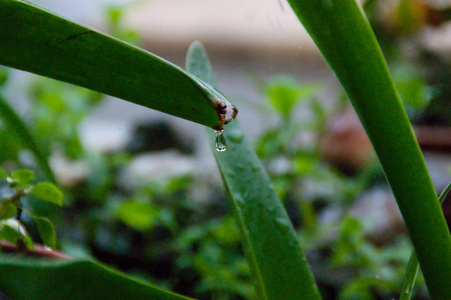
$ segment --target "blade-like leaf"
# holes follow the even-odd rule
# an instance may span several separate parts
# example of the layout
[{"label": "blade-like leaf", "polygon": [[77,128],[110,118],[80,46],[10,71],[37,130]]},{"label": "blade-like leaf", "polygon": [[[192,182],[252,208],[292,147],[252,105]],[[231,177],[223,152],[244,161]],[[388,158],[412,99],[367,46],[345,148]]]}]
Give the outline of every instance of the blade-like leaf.
[{"label": "blade-like leaf", "polygon": [[9,130],[14,136],[23,146],[27,148],[33,153],[40,168],[46,177],[48,181],[56,182],[54,174],[49,165],[48,160],[48,155],[42,150],[25,124],[20,118],[0,95],[0,117]]},{"label": "blade-like leaf", "polygon": [[211,127],[219,129],[233,116],[233,107],[220,93],[198,79],[189,75],[180,68],[148,52],[89,28],[71,22],[39,8],[29,3],[16,0],[0,0],[0,64],[27,71],[78,85],[195,122]]},{"label": "blade-like leaf", "polygon": [[161,289],[130,277],[90,260],[57,260],[28,258],[14,256],[0,255],[0,290],[13,299],[53,300],[108,299],[132,299],[136,300],[143,299],[189,299],[184,297]]},{"label": "blade-like leaf", "polygon": [[42,200],[62,206],[64,201],[63,196],[61,192],[57,187],[52,184],[48,182],[42,182],[32,187],[32,188],[30,192],[32,195]]},{"label": "blade-like leaf", "polygon": [[[298,241],[294,230],[286,212],[258,158],[251,146],[247,141],[238,123],[234,120],[224,132],[228,145],[226,152],[218,152],[214,150],[217,162],[222,175],[237,222],[242,234],[247,257],[252,273],[259,299],[320,299],[316,284]],[[201,44],[196,42],[191,45],[187,58],[187,70],[215,86],[215,79],[207,56]],[[213,149],[215,149],[215,135],[210,131]]]},{"label": "blade-like leaf", "polygon": [[451,278],[451,237],[423,157],[406,113],[393,83],[381,50],[368,21],[356,0],[288,0],[299,19],[307,30],[346,91],[370,139],[379,159],[391,188],[394,194],[420,262],[430,295],[432,299],[451,299],[451,284],[443,284],[443,280]]},{"label": "blade-like leaf", "polygon": [[[406,270],[403,280],[401,290],[400,296],[399,300],[407,300],[411,299],[411,297],[415,283],[419,270],[419,265],[418,258],[415,252],[416,251],[412,251]],[[446,197],[451,189],[451,181],[445,189],[444,189],[439,198],[440,204],[444,204],[443,203]]]}]

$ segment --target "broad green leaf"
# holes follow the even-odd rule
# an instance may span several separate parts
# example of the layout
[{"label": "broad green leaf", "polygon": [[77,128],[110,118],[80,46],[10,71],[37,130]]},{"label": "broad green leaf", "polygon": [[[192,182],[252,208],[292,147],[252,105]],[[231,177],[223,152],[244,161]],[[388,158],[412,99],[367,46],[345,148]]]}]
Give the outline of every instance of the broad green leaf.
[{"label": "broad green leaf", "polygon": [[188,74],[178,67],[148,52],[87,27],[76,24],[26,2],[15,0],[0,0],[0,60],[1,64],[74,84],[117,97],[134,103],[211,127],[219,129],[233,116],[233,107],[222,94],[200,80]]},{"label": "broad green leaf", "polygon": [[17,214],[17,209],[16,205],[13,204],[5,201],[1,201],[0,199],[0,220],[8,219],[12,217]]},{"label": "broad green leaf", "polygon": [[[411,297],[415,284],[416,279],[419,271],[419,265],[418,258],[415,252],[416,251],[412,251],[406,270],[403,280],[401,290],[400,296],[399,300],[407,300],[411,299]],[[440,203],[443,204],[444,201],[451,189],[451,183],[449,183],[447,187],[443,190],[439,198]]]},{"label": "broad green leaf", "polygon": [[20,185],[25,185],[29,183],[35,179],[33,171],[25,169],[18,169],[20,170],[13,171],[11,174],[11,178]]},{"label": "broad green leaf", "polygon": [[0,179],[5,178],[7,178],[7,174],[1,167],[0,169]]},{"label": "broad green leaf", "polygon": [[344,88],[363,125],[383,168],[388,182],[394,194],[420,262],[431,299],[451,299],[451,284],[443,284],[443,280],[451,278],[451,237],[423,157],[408,118],[390,75],[381,50],[359,3],[355,0],[288,0],[295,13],[318,47],[324,57]]},{"label": "broad green leaf", "polygon": [[41,182],[31,188],[30,194],[42,200],[62,206],[64,201],[63,196],[60,190],[54,185],[48,182]]},{"label": "broad green leaf", "polygon": [[41,238],[44,244],[50,247],[55,248],[56,246],[56,235],[53,224],[46,218],[43,217],[33,216],[34,220],[36,221],[38,230]]},{"label": "broad green leaf", "polygon": [[187,298],[161,289],[152,285],[123,274],[96,262],[83,259],[58,260],[54,259],[41,259],[4,255],[0,255],[0,290],[13,299],[54,300],[109,299],[129,299],[138,300],[157,299],[166,300],[189,299]]},{"label": "broad green leaf", "polygon": [[[224,135],[227,140],[228,146],[226,152],[219,152],[213,150],[226,187],[236,220],[242,234],[244,246],[256,288],[258,299],[321,299],[315,281],[300,246],[291,222],[262,165],[243,133],[238,123],[234,121],[224,130]],[[200,43],[196,42],[190,46],[187,58],[187,70],[215,86],[215,79],[206,53]],[[214,149],[214,134],[209,131],[213,149]]]},{"label": "broad green leaf", "polygon": [[[55,177],[49,165],[48,160],[48,155],[41,149],[26,125],[10,106],[7,103],[0,95],[0,118],[4,124],[7,128],[9,133],[14,136],[15,139],[20,142],[21,146],[28,148],[34,155],[36,159],[37,163],[49,181],[56,182]],[[1,179],[1,173],[0,176]]]}]

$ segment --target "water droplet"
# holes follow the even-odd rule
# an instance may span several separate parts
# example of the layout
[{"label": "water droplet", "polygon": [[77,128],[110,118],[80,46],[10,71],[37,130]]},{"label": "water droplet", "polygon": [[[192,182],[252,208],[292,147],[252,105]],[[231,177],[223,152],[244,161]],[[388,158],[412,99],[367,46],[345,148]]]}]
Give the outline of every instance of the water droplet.
[{"label": "water droplet", "polygon": [[222,152],[226,151],[227,147],[227,145],[223,134],[223,130],[215,130],[216,139],[215,140],[215,145],[216,149],[218,152]]},{"label": "water droplet", "polygon": [[53,251],[53,249],[52,248],[48,246],[44,246],[44,249],[48,251]]},{"label": "water droplet", "polygon": [[376,280],[377,279],[380,279],[380,276],[379,275],[375,275]]}]

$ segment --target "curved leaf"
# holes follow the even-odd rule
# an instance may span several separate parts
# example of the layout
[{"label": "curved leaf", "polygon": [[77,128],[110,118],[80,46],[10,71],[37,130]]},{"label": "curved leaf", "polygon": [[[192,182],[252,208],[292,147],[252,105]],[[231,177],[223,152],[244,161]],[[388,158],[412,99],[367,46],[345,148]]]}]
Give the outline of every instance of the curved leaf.
[{"label": "curved leaf", "polygon": [[20,170],[13,171],[11,174],[11,178],[20,185],[24,185],[28,184],[35,179],[33,171],[26,169],[18,169]]},{"label": "curved leaf", "polygon": [[91,260],[64,260],[31,258],[0,254],[0,290],[13,299],[56,300],[109,299],[188,299],[188,298],[166,291],[141,281],[125,275]]},{"label": "curved leaf", "polygon": [[451,284],[443,284],[443,280],[451,278],[451,237],[424,160],[410,123],[389,73],[384,57],[368,21],[356,0],[288,0],[299,19],[307,30],[346,91],[373,145],[398,204],[419,260],[431,298],[436,299],[451,299]]},{"label": "curved leaf", "polygon": [[71,22],[26,2],[14,0],[0,0],[0,64],[27,71],[74,84],[117,97],[134,103],[211,127],[219,129],[230,120],[234,110],[232,105],[217,91],[198,79],[189,75],[180,68],[148,52],[89,28]]},{"label": "curved leaf", "polygon": [[62,193],[57,187],[52,184],[48,182],[42,182],[37,184],[31,188],[30,193],[34,196],[44,201],[46,201],[61,206],[63,205],[64,201]]},{"label": "curved leaf", "polygon": [[49,219],[42,217],[33,216],[37,224],[37,226],[40,236],[42,240],[45,245],[53,248],[56,247],[57,239],[56,240],[56,235],[53,224],[49,221]]},{"label": "curved leaf", "polygon": [[[260,161],[245,137],[238,123],[234,120],[224,132],[228,145],[226,152],[216,152],[215,147],[215,135],[210,131],[212,146],[237,222],[242,234],[248,262],[250,266],[259,299],[320,299],[316,284],[286,211],[277,195],[271,182]],[[201,44],[195,41],[190,47],[187,58],[187,70],[215,86],[214,75],[207,56]]]}]

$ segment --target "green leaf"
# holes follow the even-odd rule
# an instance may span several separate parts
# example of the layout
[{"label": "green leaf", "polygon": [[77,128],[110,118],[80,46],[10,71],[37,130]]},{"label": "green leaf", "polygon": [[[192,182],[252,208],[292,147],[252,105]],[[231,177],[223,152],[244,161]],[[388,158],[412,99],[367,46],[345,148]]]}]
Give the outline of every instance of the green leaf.
[{"label": "green leaf", "polygon": [[286,117],[292,114],[300,100],[303,100],[312,96],[319,91],[320,85],[317,83],[313,83],[301,85],[295,81],[292,77],[280,76],[272,80],[266,87],[266,92],[267,96],[270,101],[271,105],[281,114]]},{"label": "green leaf", "polygon": [[383,168],[388,182],[394,194],[420,262],[431,299],[451,299],[451,285],[443,284],[443,280],[451,277],[451,237],[424,160],[405,110],[397,92],[380,48],[368,21],[364,15],[363,10],[355,0],[288,0],[295,13],[316,44],[348,95],[370,139]]},{"label": "green leaf", "polygon": [[[415,252],[416,251],[412,251],[406,270],[403,280],[401,290],[400,296],[399,300],[407,300],[411,299],[411,297],[415,284],[416,279],[419,271],[419,265],[418,258]],[[451,181],[446,188],[442,192],[439,198],[440,203],[443,204],[444,201],[451,189]]]},{"label": "green leaf", "polygon": [[21,170],[17,170],[11,173],[11,178],[20,185],[25,185],[29,183],[35,179],[34,176],[34,172],[30,170],[24,169],[19,169]]},{"label": "green leaf", "polygon": [[5,201],[0,201],[0,220],[8,219],[12,217],[17,214],[17,209],[16,205],[13,204]]},{"label": "green leaf", "polygon": [[[256,287],[258,299],[320,299],[316,284],[289,218],[271,183],[269,178],[262,165],[237,122],[233,121],[223,132],[229,146],[225,152],[219,152],[213,150],[227,190],[237,223],[242,234],[243,243]],[[187,70],[215,86],[215,81],[212,69],[205,51],[200,43],[196,42],[190,46],[187,57]],[[213,149],[215,137],[214,133],[209,131]]]},{"label": "green leaf", "polygon": [[[44,173],[47,179],[53,182],[56,182],[54,174],[49,165],[48,160],[48,155],[40,147],[26,125],[10,106],[7,103],[5,99],[0,96],[0,117],[7,129],[9,134],[14,136],[15,140],[19,141],[22,146],[28,148],[34,155],[39,166]],[[0,176],[1,179],[1,173]]]},{"label": "green leaf", "polygon": [[5,240],[14,244],[16,243],[17,239],[21,236],[18,231],[7,224],[2,224],[1,227],[1,237]]},{"label": "green leaf", "polygon": [[30,194],[42,200],[62,206],[64,201],[62,193],[56,186],[48,182],[41,182],[31,188]]},{"label": "green leaf", "polygon": [[132,299],[137,300],[158,299],[165,300],[190,299],[179,295],[175,294],[121,273],[96,262],[84,259],[57,260],[41,259],[4,255],[0,254],[0,290],[13,299],[53,300],[106,299]]},{"label": "green leaf", "polygon": [[7,174],[1,167],[0,169],[0,179],[5,178],[7,178]]},{"label": "green leaf", "polygon": [[8,79],[8,68],[2,67],[0,65],[0,87],[3,86]]},{"label": "green leaf", "polygon": [[48,219],[43,217],[33,216],[34,220],[36,221],[38,230],[41,238],[44,244],[52,248],[56,248],[56,235],[53,224]]},{"label": "green leaf", "polygon": [[117,217],[123,222],[129,226],[136,229],[141,230],[147,230],[153,227],[158,216],[158,211],[151,204],[134,201],[127,201],[120,205],[116,212]]},{"label": "green leaf", "polygon": [[[230,119],[234,108],[222,94],[200,80],[188,74],[180,68],[146,51],[96,31],[90,28],[73,23],[29,3],[15,0],[0,0],[0,64],[23,70],[77,85],[126,100],[134,103],[214,128],[223,128],[224,119]],[[229,118],[224,113],[221,105],[227,105]]]},{"label": "green leaf", "polygon": [[21,236],[17,241],[18,246],[19,248],[22,247],[18,244],[23,243],[27,249],[32,251],[34,250],[34,246],[33,241],[30,236],[26,235],[25,236]]},{"label": "green leaf", "polygon": [[273,80],[268,84],[266,88],[266,92],[272,106],[280,113],[285,116],[288,116],[292,111],[300,98],[300,92],[299,83],[295,82],[293,78],[289,77],[280,77]]}]

